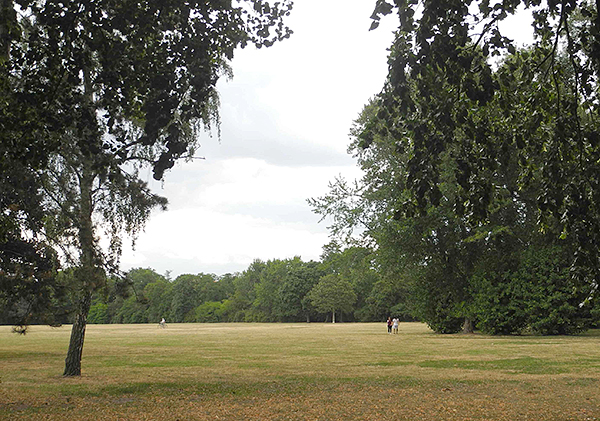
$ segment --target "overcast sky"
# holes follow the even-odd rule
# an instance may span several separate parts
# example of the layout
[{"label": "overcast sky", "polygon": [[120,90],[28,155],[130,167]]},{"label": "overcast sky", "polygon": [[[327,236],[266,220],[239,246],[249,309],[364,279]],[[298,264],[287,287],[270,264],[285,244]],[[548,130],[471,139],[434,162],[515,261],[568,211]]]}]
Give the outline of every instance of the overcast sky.
[{"label": "overcast sky", "polygon": [[288,22],[294,33],[291,38],[266,49],[249,48],[238,51],[232,63],[234,79],[220,81],[218,87],[221,97],[221,138],[204,136],[198,155],[207,159],[179,163],[165,175],[164,184],[154,183],[149,169],[145,177],[157,193],[168,198],[170,204],[167,212],[155,212],[137,242],[135,251],[125,247],[121,268],[150,267],[162,274],[169,270],[173,278],[184,273],[223,273],[244,271],[255,258],[266,260],[299,256],[304,260],[318,260],[324,244],[329,241],[326,222],[319,223],[319,216],[312,213],[305,199],[324,195],[328,189],[328,183],[340,174],[350,179],[360,176],[355,163],[346,151],[349,142],[348,131],[369,99],[380,91],[387,73],[387,50],[391,44],[396,21],[389,15],[376,31],[368,31],[375,0],[297,0]]},{"label": "overcast sky", "polygon": [[290,258],[299,255],[304,260],[318,260],[324,244],[328,243],[327,222],[319,223],[319,216],[312,213],[305,199],[326,194],[329,181],[339,174],[352,178],[359,174],[354,162],[346,152],[349,142],[348,133],[352,123],[369,99],[380,91],[387,73],[387,49],[393,40],[394,18],[390,17],[376,31],[368,31],[375,1],[355,0],[297,0],[288,22],[294,33],[292,37],[270,48],[238,50],[232,63],[233,79],[219,81],[218,88],[221,98],[221,138],[205,136],[197,154],[207,159],[179,163],[165,175],[164,184],[153,183],[150,170],[145,176],[155,190],[169,200],[169,211],[154,212],[144,231],[138,238],[135,250],[124,249],[121,268],[150,267],[163,274],[170,270],[172,278],[184,273],[203,272],[221,274],[245,270],[254,259]]}]

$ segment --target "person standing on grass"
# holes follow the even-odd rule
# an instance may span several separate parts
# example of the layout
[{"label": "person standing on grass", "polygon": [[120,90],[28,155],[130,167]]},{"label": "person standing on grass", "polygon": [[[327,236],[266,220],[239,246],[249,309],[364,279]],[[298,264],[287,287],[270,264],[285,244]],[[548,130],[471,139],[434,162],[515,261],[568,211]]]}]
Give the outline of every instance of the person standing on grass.
[{"label": "person standing on grass", "polygon": [[399,319],[398,318],[394,318],[392,321],[392,329],[394,334],[398,334]]},{"label": "person standing on grass", "polygon": [[388,334],[391,334],[392,332],[392,322],[391,317],[388,317],[387,322]]}]

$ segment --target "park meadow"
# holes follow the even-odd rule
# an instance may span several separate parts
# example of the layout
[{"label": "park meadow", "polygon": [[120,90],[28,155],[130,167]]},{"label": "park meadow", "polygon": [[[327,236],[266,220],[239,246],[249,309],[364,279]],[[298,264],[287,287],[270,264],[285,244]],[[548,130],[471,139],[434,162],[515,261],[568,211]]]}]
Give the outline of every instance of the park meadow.
[{"label": "park meadow", "polygon": [[0,420],[381,420],[600,420],[600,331],[592,330],[577,336],[528,336],[442,335],[434,333],[421,323],[401,323],[399,335],[388,335],[384,323],[296,324],[170,324],[164,330],[153,324],[127,325],[88,325],[83,356],[81,377],[63,378],[62,374],[71,326],[56,328],[34,325],[25,336],[13,334],[9,326],[0,326]]}]

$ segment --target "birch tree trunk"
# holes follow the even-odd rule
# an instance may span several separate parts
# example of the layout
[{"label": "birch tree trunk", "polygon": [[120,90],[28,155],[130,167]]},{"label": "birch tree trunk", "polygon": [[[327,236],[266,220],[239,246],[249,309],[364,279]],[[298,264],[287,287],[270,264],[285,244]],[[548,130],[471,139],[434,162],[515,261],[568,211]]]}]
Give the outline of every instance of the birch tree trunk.
[{"label": "birch tree trunk", "polygon": [[88,314],[90,309],[93,291],[98,286],[99,276],[99,270],[96,255],[94,236],[94,230],[92,218],[93,209],[92,190],[94,177],[90,160],[83,156],[83,170],[79,177],[80,191],[79,237],[80,257],[80,266],[75,273],[76,281],[80,287],[77,311],[73,325],[65,365],[64,376],[81,376],[81,362]]},{"label": "birch tree trunk", "polygon": [[87,322],[87,318],[91,304],[92,293],[87,291],[82,298],[78,306],[76,317],[72,327],[69,347],[65,361],[65,370],[62,376],[81,376],[81,364],[84,341],[85,333]]}]

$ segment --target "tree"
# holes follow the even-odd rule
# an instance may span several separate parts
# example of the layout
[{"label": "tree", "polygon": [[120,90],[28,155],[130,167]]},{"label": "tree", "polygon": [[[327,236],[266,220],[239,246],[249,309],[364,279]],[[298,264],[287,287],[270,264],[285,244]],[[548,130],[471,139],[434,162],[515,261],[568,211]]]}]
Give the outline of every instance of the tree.
[{"label": "tree", "polygon": [[[600,230],[598,183],[598,131],[600,124],[597,81],[600,75],[600,26],[599,3],[582,0],[544,2],[525,0],[497,1],[484,0],[468,3],[460,1],[432,2],[378,0],[372,17],[374,30],[382,16],[397,12],[399,20],[397,36],[391,49],[388,79],[379,97],[380,116],[387,122],[380,128],[393,139],[410,138],[411,159],[406,163],[411,194],[397,211],[404,215],[424,211],[429,205],[438,206],[440,197],[438,182],[442,169],[441,155],[455,149],[460,173],[456,212],[467,217],[473,225],[486,221],[497,192],[491,175],[501,164],[506,155],[497,151],[512,151],[517,156],[519,185],[525,188],[535,174],[540,190],[536,206],[541,213],[541,228],[558,220],[563,226],[558,235],[568,235],[577,243],[573,263],[575,276],[597,287],[599,261],[598,234]],[[519,55],[519,74],[505,72],[505,79],[520,78],[516,91],[504,89],[492,75],[497,62],[492,58],[516,52],[513,42],[500,32],[499,22],[517,11],[519,5],[532,12],[535,40],[529,51]],[[500,120],[488,119],[481,113],[494,98]],[[512,130],[496,133],[497,121],[502,121]]]},{"label": "tree", "polygon": [[336,311],[349,313],[353,310],[353,306],[357,298],[350,283],[339,275],[334,274],[330,274],[321,278],[318,284],[313,287],[309,293],[308,297],[317,311],[322,312],[330,312],[332,315],[332,322],[335,323],[335,315]]},{"label": "tree", "polygon": [[172,296],[172,284],[165,279],[162,278],[147,284],[144,289],[144,295],[148,301],[148,322],[152,323],[160,321],[162,318],[167,317],[170,312],[170,308],[173,297]]},{"label": "tree", "polygon": [[278,292],[286,277],[288,272],[288,260],[273,259],[266,262],[264,268],[260,274],[259,281],[255,286],[255,291],[256,297],[252,304],[251,308],[250,317],[247,316],[247,321],[266,322],[280,321],[281,316],[278,312]]},{"label": "tree", "polygon": [[[84,1],[67,3],[54,1],[4,0],[0,27],[3,103],[17,106],[14,111],[2,108],[3,123],[20,121],[4,136],[11,146],[24,154],[47,154],[39,183],[43,187],[45,212],[51,217],[42,233],[63,251],[68,263],[77,267],[77,309],[64,371],[65,376],[80,376],[85,327],[93,292],[106,283],[106,273],[117,272],[122,232],[136,235],[154,207],[166,207],[166,200],[152,193],[138,175],[140,167],[150,165],[158,181],[179,157],[193,157],[198,131],[218,124],[218,102],[215,86],[220,76],[229,72],[228,64],[236,47],[248,45],[269,46],[291,34],[282,21],[292,6],[285,1],[272,5],[262,0],[248,0],[235,7],[229,2],[147,1]],[[99,226],[104,227],[111,244],[108,253],[101,252],[98,243]]]},{"label": "tree", "polygon": [[[400,140],[389,133],[386,107],[378,100],[372,101],[361,114],[352,131],[353,141],[349,149],[357,159],[364,176],[352,186],[342,179],[336,180],[327,196],[309,201],[317,213],[333,217],[333,234],[342,237],[351,235],[353,228],[362,227],[362,241],[377,243],[376,261],[379,270],[384,276],[401,281],[405,294],[409,294],[413,312],[438,332],[456,332],[462,326],[471,327],[475,317],[497,321],[498,332],[506,331],[498,318],[489,317],[494,307],[484,305],[475,311],[473,297],[482,285],[478,280],[482,275],[486,280],[502,275],[521,264],[521,256],[530,248],[556,240],[560,232],[557,221],[545,216],[545,234],[540,234],[536,224],[540,214],[535,200],[543,194],[539,167],[531,167],[528,183],[522,184],[519,148],[516,144],[504,145],[500,139],[512,136],[514,123],[527,116],[505,116],[503,100],[518,105],[534,94],[541,103],[549,104],[555,88],[541,88],[529,85],[531,75],[534,71],[528,58],[532,51],[524,50],[507,57],[490,76],[491,82],[504,94],[490,97],[485,104],[472,105],[466,117],[477,130],[482,130],[488,137],[485,153],[496,157],[496,162],[489,165],[475,150],[465,151],[466,145],[450,145],[438,155],[435,205],[426,201],[423,208],[411,202],[420,200],[411,187],[414,177],[409,170],[411,161],[416,156],[414,134],[407,132]],[[466,215],[463,200],[465,177],[481,177],[482,201]],[[477,175],[470,174],[463,161],[463,154],[468,152],[470,161],[483,160]],[[441,99],[414,98],[416,108],[426,109]],[[467,139],[472,133],[463,128],[455,135],[458,140]],[[541,167],[543,159],[532,150],[530,161]],[[552,120],[545,106],[540,106],[539,114],[548,122]],[[485,214],[485,220],[474,218],[472,212]],[[493,185],[493,194],[487,198],[486,188]],[[511,294],[504,294],[504,306]],[[421,81],[415,80],[411,86],[416,86]],[[486,330],[494,330],[488,322]],[[384,300],[372,297],[371,302]],[[528,83],[529,89],[519,87]],[[489,300],[497,298],[486,294]],[[478,89],[482,84],[471,86]]]},{"label": "tree", "polygon": [[266,263],[257,258],[249,266],[246,270],[236,277],[234,281],[235,291],[234,295],[230,298],[225,306],[230,321],[251,321],[252,315],[251,308],[253,303],[256,298],[256,287],[260,282],[261,273],[266,267]]},{"label": "tree", "polygon": [[[431,207],[409,216],[402,215],[398,209],[407,201],[411,194],[408,184],[410,180],[406,167],[411,155],[409,139],[396,140],[382,132],[385,122],[380,115],[381,108],[377,102],[371,102],[362,112],[351,132],[353,140],[349,148],[363,171],[363,178],[351,185],[341,178],[331,184],[330,193],[324,197],[310,200],[314,211],[333,218],[332,233],[343,241],[352,235],[353,230],[361,228],[361,242],[376,244],[377,253],[365,261],[367,265],[360,273],[372,271],[371,267],[377,267],[379,272],[389,278],[402,280],[404,284],[398,291],[411,292],[410,298],[412,309],[435,330],[445,332],[454,331],[461,314],[457,309],[467,298],[468,277],[477,247],[474,242],[465,241],[473,234],[463,219],[453,213],[456,194],[455,167],[452,154],[448,153],[442,158],[445,170],[439,180],[440,204],[438,208]],[[436,290],[440,294],[436,299],[433,294]],[[364,298],[365,302],[370,294],[369,289]]]},{"label": "tree", "polygon": [[326,247],[322,256],[324,270],[327,272],[337,273],[352,284],[353,289],[357,296],[357,300],[355,306],[356,310],[354,316],[355,320],[365,321],[369,320],[367,313],[366,302],[367,298],[371,293],[373,286],[380,278],[380,274],[375,270],[374,253],[370,248],[353,245],[348,247],[343,250],[338,246],[330,244],[330,247]]},{"label": "tree", "polygon": [[309,302],[306,298],[311,289],[318,283],[320,278],[324,276],[325,272],[319,262],[312,261],[308,262],[304,262],[298,257],[289,261],[287,273],[285,278],[278,291],[277,311],[282,321],[300,321],[304,320],[310,322],[312,313]]},{"label": "tree", "polygon": [[264,268],[261,272],[259,281],[255,286],[256,297],[252,304],[251,318],[246,320],[259,321],[298,321],[310,319],[310,312],[303,304],[303,300],[312,287],[317,283],[322,273],[319,269],[319,264],[315,262],[305,263],[297,256],[292,259],[266,261]]},{"label": "tree", "polygon": [[222,302],[207,301],[195,308],[195,321],[201,323],[213,323],[222,321]]}]

